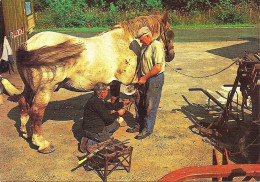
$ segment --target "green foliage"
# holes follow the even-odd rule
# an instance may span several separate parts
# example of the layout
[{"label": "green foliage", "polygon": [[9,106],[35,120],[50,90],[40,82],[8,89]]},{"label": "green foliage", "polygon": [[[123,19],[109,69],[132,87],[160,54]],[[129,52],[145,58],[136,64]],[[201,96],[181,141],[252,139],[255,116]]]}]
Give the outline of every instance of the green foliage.
[{"label": "green foliage", "polygon": [[59,27],[74,27],[85,26],[86,18],[84,11],[83,11],[86,5],[86,3],[82,0],[48,0],[50,7],[55,10],[56,13],[54,15],[55,24]]},{"label": "green foliage", "polygon": [[158,11],[160,11],[162,15],[168,9],[170,20],[169,18],[169,23],[173,25],[183,25],[206,24],[223,24],[230,23],[228,24],[243,23],[259,23],[260,19],[258,5],[251,2],[256,2],[260,0],[251,0],[247,1],[243,0],[34,0],[34,5],[36,12],[36,24],[37,28],[73,27],[109,27],[119,23],[120,22],[140,16],[144,16],[154,14]]},{"label": "green foliage", "polygon": [[180,22],[177,14],[176,11],[172,11],[174,12],[171,12],[167,15],[169,15],[169,23],[172,25],[176,25],[180,24]]},{"label": "green foliage", "polygon": [[97,8],[104,10],[110,9],[109,8],[111,2],[115,2],[117,1],[109,0],[86,0],[86,1],[88,5],[88,7]]},{"label": "green foliage", "polygon": [[107,5],[106,1],[102,0],[94,0],[94,5],[92,6],[98,7],[104,9],[108,6]]},{"label": "green foliage", "polygon": [[118,6],[119,9],[123,10],[140,9],[141,4],[141,0],[127,0],[129,1],[123,0],[119,0],[115,2],[116,6]]},{"label": "green foliage", "polygon": [[49,7],[49,3],[45,0],[35,0],[33,1],[34,5],[34,10],[37,11],[41,11]]},{"label": "green foliage", "polygon": [[55,22],[55,16],[56,12],[52,9],[50,8],[45,9],[44,11],[40,11],[35,14],[36,19],[35,24],[36,22],[36,27],[41,29],[42,28],[57,28],[57,25],[53,22]]},{"label": "green foliage", "polygon": [[162,8],[162,4],[161,0],[145,0],[145,4],[144,2],[142,5],[143,8],[148,10],[157,9],[157,8],[160,9]]},{"label": "green foliage", "polygon": [[187,1],[187,4],[185,8],[190,11],[195,10],[195,11],[198,10],[208,9],[212,7],[212,1],[208,0],[198,0],[194,1],[195,0],[191,1]]},{"label": "green foliage", "polygon": [[118,23],[118,19],[119,13],[118,7],[116,7],[112,2],[110,5],[109,11],[101,11],[97,8],[89,8],[85,11],[86,19],[86,25],[89,27],[105,27],[114,25]]},{"label": "green foliage", "polygon": [[118,15],[119,14],[118,7],[117,7],[112,3],[110,3],[109,16],[108,20],[111,25],[115,24],[116,22],[117,24],[116,19],[116,18]]},{"label": "green foliage", "polygon": [[107,27],[111,26],[110,21],[108,12],[105,12],[101,11],[97,8],[91,8],[87,9],[85,13],[86,15],[86,26],[90,28],[91,27]]},{"label": "green foliage", "polygon": [[205,10],[214,7],[216,3],[217,4],[219,0],[162,0],[163,7],[166,9],[175,10],[183,11],[188,12],[200,10]]},{"label": "green foliage", "polygon": [[[220,0],[220,3],[216,6],[215,10],[216,14],[215,12],[216,23],[218,24],[222,24],[239,23],[246,23],[248,19],[248,17],[247,12],[245,7],[242,9],[239,8],[239,6],[235,6],[232,1],[233,0]],[[244,5],[242,6],[247,6],[245,5]]]}]

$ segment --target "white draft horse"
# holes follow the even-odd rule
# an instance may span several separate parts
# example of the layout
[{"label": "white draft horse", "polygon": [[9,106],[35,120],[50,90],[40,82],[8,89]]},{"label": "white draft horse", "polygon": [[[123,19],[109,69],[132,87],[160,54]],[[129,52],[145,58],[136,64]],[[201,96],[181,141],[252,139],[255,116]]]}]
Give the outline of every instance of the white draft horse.
[{"label": "white draft horse", "polygon": [[174,57],[173,40],[174,34],[168,22],[168,15],[166,12],[163,16],[157,15],[144,16],[125,21],[94,37],[88,38],[82,38],[54,32],[42,32],[35,35],[17,49],[17,65],[18,71],[24,83],[24,90],[19,101],[21,123],[20,130],[24,138],[32,137],[32,142],[38,147],[38,151],[42,153],[49,153],[55,150],[53,145],[43,138],[41,126],[45,109],[49,102],[52,92],[59,90],[59,88],[64,88],[73,91],[87,91],[92,89],[97,82],[102,82],[112,85],[110,90],[115,91],[111,100],[113,101],[118,97],[120,88],[114,83],[120,83],[127,85],[137,82],[136,74],[137,64],[140,54],[140,42],[134,38],[140,28],[144,26],[148,26],[152,32],[153,38],[162,41],[165,47],[166,60],[171,61]]}]

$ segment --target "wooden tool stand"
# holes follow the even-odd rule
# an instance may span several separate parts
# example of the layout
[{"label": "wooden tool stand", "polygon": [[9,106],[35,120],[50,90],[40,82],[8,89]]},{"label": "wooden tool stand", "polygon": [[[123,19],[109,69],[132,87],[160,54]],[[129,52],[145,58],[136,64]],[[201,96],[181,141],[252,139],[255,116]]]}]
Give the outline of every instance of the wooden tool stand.
[{"label": "wooden tool stand", "polygon": [[[124,145],[125,144],[121,144],[116,146],[105,148],[98,152],[95,156],[90,159],[87,160],[84,166],[85,170],[88,171],[95,171],[99,176],[102,180],[106,182],[107,180],[108,175],[110,175],[113,171],[118,170],[124,170],[128,172],[129,173],[130,172],[131,162],[133,147]],[[115,139],[113,142],[117,142]]]}]

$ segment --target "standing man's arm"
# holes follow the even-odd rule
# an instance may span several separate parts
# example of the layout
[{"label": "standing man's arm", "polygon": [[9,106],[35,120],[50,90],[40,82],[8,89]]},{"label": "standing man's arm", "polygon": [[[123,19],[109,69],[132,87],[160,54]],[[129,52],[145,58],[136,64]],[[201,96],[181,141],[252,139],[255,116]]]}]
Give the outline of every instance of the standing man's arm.
[{"label": "standing man's arm", "polygon": [[[160,72],[162,68],[162,64],[165,58],[165,55],[163,45],[160,43],[155,42],[152,44],[155,44],[153,48],[153,55],[152,53],[153,57],[154,65],[150,71],[145,75],[139,79],[139,84],[143,84],[146,83],[147,80],[152,77],[156,75]],[[151,44],[150,46],[152,46]]]},{"label": "standing man's arm", "polygon": [[162,65],[163,64],[156,64],[148,73],[139,79],[139,84],[143,84],[146,83],[147,80],[151,77],[156,75],[161,71]]}]

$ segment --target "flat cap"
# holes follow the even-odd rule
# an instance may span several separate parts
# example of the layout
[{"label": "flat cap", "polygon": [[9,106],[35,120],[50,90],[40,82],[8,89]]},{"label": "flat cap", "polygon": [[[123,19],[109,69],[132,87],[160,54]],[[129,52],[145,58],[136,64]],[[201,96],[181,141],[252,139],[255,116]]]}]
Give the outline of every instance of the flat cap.
[{"label": "flat cap", "polygon": [[151,33],[150,29],[146,26],[145,26],[141,28],[140,28],[137,33],[136,38],[138,38],[138,39],[144,35]]}]

